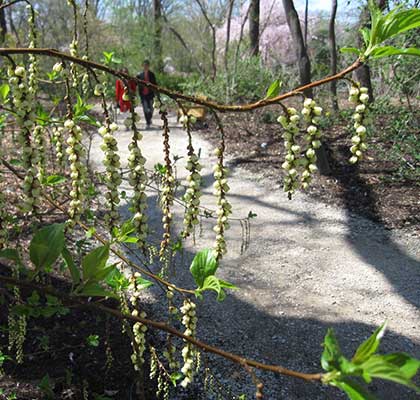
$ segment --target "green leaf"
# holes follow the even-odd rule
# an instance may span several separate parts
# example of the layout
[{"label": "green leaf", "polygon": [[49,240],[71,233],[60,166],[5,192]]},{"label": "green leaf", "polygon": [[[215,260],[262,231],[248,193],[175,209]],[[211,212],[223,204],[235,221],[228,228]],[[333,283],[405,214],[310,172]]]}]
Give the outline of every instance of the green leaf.
[{"label": "green leaf", "polygon": [[9,161],[10,164],[14,166],[22,166],[22,160],[17,159],[13,159]]},{"label": "green leaf", "polygon": [[376,400],[376,398],[362,386],[358,384],[354,381],[347,378],[342,380],[334,381],[330,384],[339,388],[345,392],[348,396],[350,400]]},{"label": "green leaf", "polygon": [[138,290],[143,290],[152,286],[153,286],[153,284],[152,282],[145,279],[141,277],[137,277],[136,280],[136,285]]},{"label": "green leaf", "polygon": [[0,258],[2,258],[10,260],[16,262],[17,264],[21,264],[21,260],[18,251],[15,249],[7,248],[0,251]]},{"label": "green leaf", "polygon": [[118,297],[115,293],[108,291],[105,289],[99,284],[95,282],[90,282],[83,286],[83,287],[80,293],[77,293],[78,296],[99,297],[105,297],[118,298]]},{"label": "green leaf", "polygon": [[218,267],[218,263],[213,251],[214,250],[208,249],[204,249],[196,254],[194,258],[190,267],[190,271],[198,287],[198,288],[202,288],[205,280],[208,276],[214,275],[216,272]]},{"label": "green leaf", "polygon": [[107,262],[109,257],[109,251],[110,247],[108,243],[95,249],[83,257],[82,262],[83,278],[85,281],[90,280],[95,280],[96,275],[105,268]]},{"label": "green leaf", "polygon": [[411,381],[413,371],[417,372],[420,361],[415,359],[407,360],[400,366],[401,359],[397,360],[397,358],[386,358],[389,356],[377,355],[373,355],[360,366],[363,368],[363,377],[368,384],[372,378],[377,378],[389,380],[409,387],[420,393],[420,389]]},{"label": "green leaf", "polygon": [[99,345],[99,336],[97,335],[89,335],[86,339],[87,342],[89,346],[96,347],[100,346]]},{"label": "green leaf", "polygon": [[80,272],[78,268],[74,262],[73,258],[71,254],[65,246],[62,251],[62,256],[70,272],[72,279],[73,283],[76,284],[80,283],[81,278],[80,276]]},{"label": "green leaf", "polygon": [[223,288],[234,290],[238,290],[239,288],[233,284],[228,282],[221,279],[219,279],[220,286]]},{"label": "green leaf", "polygon": [[89,239],[93,237],[93,236],[96,232],[96,228],[94,227],[90,227],[86,232],[87,233],[85,235],[87,239]]},{"label": "green leaf", "polygon": [[8,95],[10,91],[10,86],[8,84],[4,83],[5,84],[0,85],[0,96],[3,102],[5,102],[7,99]]},{"label": "green leaf", "polygon": [[277,79],[271,84],[267,91],[266,98],[267,99],[273,98],[279,95],[282,84],[282,82],[281,81]]},{"label": "green leaf", "polygon": [[329,328],[325,337],[323,345],[324,346],[324,350],[321,357],[321,364],[322,368],[326,371],[330,371],[339,369],[339,359],[342,355],[340,348],[333,329]]},{"label": "green leaf", "polygon": [[58,175],[51,175],[47,177],[46,177],[44,182],[42,183],[47,186],[51,186],[58,185],[67,181],[67,180],[64,176]]},{"label": "green leaf", "polygon": [[128,288],[129,284],[129,280],[116,268],[107,276],[106,281],[107,285],[108,285],[115,290],[123,290]]},{"label": "green leaf", "polygon": [[38,270],[50,268],[61,254],[64,247],[65,238],[64,235],[65,224],[53,224],[42,228],[36,232],[30,244],[29,249],[30,258],[31,260]]},{"label": "green leaf", "polygon": [[407,55],[416,56],[420,57],[420,49],[416,48],[398,48],[391,46],[381,46],[383,47],[378,47],[373,49],[370,54],[370,58],[378,59],[380,58],[397,55]]},{"label": "green leaf", "polygon": [[404,353],[392,353],[383,356],[383,359],[387,362],[396,366],[399,368],[401,373],[408,379],[412,379],[417,373],[420,367],[420,360],[413,358],[409,355]]},{"label": "green leaf", "polygon": [[220,281],[216,276],[212,275],[211,275],[207,277],[206,277],[203,284],[202,288],[200,289],[201,291],[208,290],[212,290],[216,292],[217,294],[217,301],[222,301],[226,298],[226,294],[223,289],[220,283]]},{"label": "green leaf", "polygon": [[357,55],[361,54],[360,53],[360,50],[354,47],[344,47],[340,49],[340,52],[345,53],[353,53]]},{"label": "green leaf", "polygon": [[375,331],[368,339],[359,346],[354,355],[351,361],[356,364],[360,364],[367,360],[371,355],[375,354],[378,348],[380,341],[384,334],[386,327],[386,322],[379,326]]},{"label": "green leaf", "polygon": [[180,372],[175,372],[170,375],[170,379],[173,385],[175,386],[177,385],[177,381],[180,380],[183,376],[184,375]]},{"label": "green leaf", "polygon": [[371,33],[371,30],[369,28],[365,27],[361,29],[360,30],[361,35],[362,33],[362,37],[364,41],[366,47],[369,46],[370,37]]},{"label": "green leaf", "polygon": [[416,8],[412,8],[412,9],[395,12],[391,11],[389,14],[384,17],[382,28],[382,38],[386,40],[392,37],[407,31],[413,29],[420,27],[420,9]]},{"label": "green leaf", "polygon": [[100,270],[98,270],[94,277],[94,280],[98,282],[100,282],[107,279],[111,276],[115,269],[117,269],[117,264],[112,264],[114,265],[110,265]]}]

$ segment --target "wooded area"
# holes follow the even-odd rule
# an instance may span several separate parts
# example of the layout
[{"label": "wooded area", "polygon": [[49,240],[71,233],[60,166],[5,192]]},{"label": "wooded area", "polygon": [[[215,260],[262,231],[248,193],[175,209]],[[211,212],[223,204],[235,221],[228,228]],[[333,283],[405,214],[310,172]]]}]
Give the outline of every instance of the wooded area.
[{"label": "wooded area", "polygon": [[420,238],[419,42],[420,12],[418,0],[337,2],[285,0],[0,0],[0,400],[24,399],[312,399],[416,399],[419,393],[420,343]]}]

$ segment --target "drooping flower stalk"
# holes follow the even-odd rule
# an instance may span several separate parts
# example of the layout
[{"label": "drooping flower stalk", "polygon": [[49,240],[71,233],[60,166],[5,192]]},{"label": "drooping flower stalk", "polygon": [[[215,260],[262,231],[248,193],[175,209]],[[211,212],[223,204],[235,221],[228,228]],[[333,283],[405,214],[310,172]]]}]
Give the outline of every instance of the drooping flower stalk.
[{"label": "drooping flower stalk", "polygon": [[37,177],[40,182],[43,182],[45,177],[46,159],[45,154],[46,144],[45,140],[46,130],[44,126],[40,125],[36,125],[33,132],[33,137],[34,145],[38,151],[38,159],[37,166],[38,172]]},{"label": "drooping flower stalk", "polygon": [[[193,381],[194,374],[195,370],[194,366],[196,354],[196,350],[194,346],[189,342],[185,342],[185,345],[182,350],[182,355],[184,362],[184,366],[180,369],[184,376],[184,378],[181,382],[181,386],[185,388]],[[195,310],[197,306],[189,299],[185,299],[183,305],[181,308],[182,318],[182,323],[185,328],[184,334],[187,336],[194,337],[196,333],[197,319]]]},{"label": "drooping flower stalk", "polygon": [[[134,342],[132,342],[133,354],[132,352],[131,358],[135,371],[140,371],[144,363],[144,357],[143,357],[146,346],[146,338],[147,326],[137,321],[132,328],[133,338]],[[145,311],[139,311],[140,305],[141,288],[138,287],[137,283],[137,279],[141,277],[140,273],[137,272],[132,275],[130,283],[128,289],[132,292],[129,300],[133,308],[131,314],[136,317],[146,318],[146,314]]]},{"label": "drooping flower stalk", "polygon": [[54,126],[52,132],[52,140],[55,146],[55,153],[57,164],[62,171],[65,167],[65,162],[64,151],[65,153],[64,144],[64,128],[61,126]]},{"label": "drooping flower stalk", "polygon": [[119,218],[118,206],[120,202],[120,197],[118,189],[122,181],[120,169],[121,168],[120,159],[118,152],[118,148],[117,141],[114,136],[114,133],[119,129],[117,124],[110,122],[109,116],[107,116],[103,124],[98,131],[103,138],[103,142],[101,148],[104,153],[104,158],[103,163],[106,169],[105,182],[107,189],[105,196],[107,203],[107,213],[104,218],[110,230],[111,231],[118,224]]},{"label": "drooping flower stalk", "polygon": [[189,172],[187,177],[188,187],[183,197],[183,201],[185,202],[185,213],[183,223],[184,227],[181,236],[185,238],[191,235],[195,228],[195,226],[199,224],[200,198],[202,194],[200,188],[202,179],[200,173],[202,167],[196,154],[192,143],[191,126],[195,121],[195,117],[193,116],[185,115],[180,118],[180,122],[183,124],[184,128],[187,132],[188,138],[188,159],[186,168]]},{"label": "drooping flower stalk", "polygon": [[130,101],[130,111],[129,126],[133,133],[132,140],[129,146],[130,154],[128,158],[128,165],[130,169],[129,178],[129,183],[133,188],[133,193],[132,204],[134,216],[133,217],[133,223],[136,228],[138,241],[137,243],[140,248],[145,249],[148,230],[147,217],[146,213],[147,205],[146,185],[148,180],[145,166],[146,160],[143,156],[139,146],[142,136],[137,127],[136,123],[141,119],[135,110],[136,102],[137,102],[133,94],[129,92],[128,88],[126,86],[126,94]]},{"label": "drooping flower stalk", "polygon": [[[120,201],[120,195],[118,189],[122,181],[120,157],[118,153],[118,145],[114,134],[119,128],[115,122],[111,122],[105,95],[102,89],[98,94],[101,98],[102,107],[105,118],[103,125],[98,129],[98,133],[102,136],[103,142],[101,145],[101,149],[104,154],[103,164],[106,168],[105,179],[107,190],[105,194],[107,208],[107,212],[104,217],[106,223],[111,233],[113,228],[117,226],[119,221],[119,215],[118,208]],[[96,84],[99,84],[98,79]]]},{"label": "drooping flower stalk", "polygon": [[71,228],[79,221],[84,209],[84,205],[86,196],[87,178],[87,169],[84,162],[85,156],[85,150],[82,143],[82,130],[74,117],[70,97],[71,85],[67,70],[63,70],[63,74],[66,84],[66,95],[65,100],[67,104],[67,113],[63,132],[67,137],[67,144],[66,153],[69,161],[71,182],[71,190],[69,194],[71,199],[68,212],[69,216],[67,224]]},{"label": "drooping flower stalk", "polygon": [[9,215],[7,211],[5,197],[3,193],[0,193],[0,250],[1,250],[7,246],[8,236],[8,227]]},{"label": "drooping flower stalk", "polygon": [[307,126],[305,138],[307,145],[302,163],[304,169],[301,176],[301,183],[302,189],[307,189],[312,179],[313,173],[317,171],[316,160],[317,162],[316,150],[321,147],[321,142],[320,140],[322,136],[318,127],[323,109],[320,107],[316,106],[316,102],[312,99],[306,98],[304,102],[304,106],[302,110],[302,114],[308,126]]},{"label": "drooping flower stalk", "polygon": [[14,65],[8,69],[9,82],[12,96],[12,104],[16,111],[16,121],[19,128],[19,143],[22,149],[22,166],[25,172],[25,177],[23,183],[24,200],[21,206],[23,212],[28,213],[35,211],[39,203],[40,185],[37,175],[38,152],[33,143],[32,132],[36,120],[36,116],[33,109],[34,99],[34,94],[33,90],[29,90],[28,76],[23,65]]},{"label": "drooping flower stalk", "polygon": [[352,155],[349,161],[353,164],[357,163],[363,157],[363,152],[367,150],[366,138],[367,136],[366,122],[368,110],[368,104],[369,100],[368,89],[364,87],[359,87],[353,84],[349,94],[349,100],[356,105],[354,114],[353,115],[354,125],[353,125],[355,132],[351,139],[353,145],[350,148]]},{"label": "drooping flower stalk", "polygon": [[228,219],[232,212],[232,207],[226,196],[230,189],[227,182],[228,169],[224,165],[224,153],[225,147],[223,126],[216,114],[214,114],[217,120],[221,137],[220,144],[215,150],[215,155],[217,156],[218,160],[214,168],[213,174],[215,179],[213,186],[215,191],[213,192],[217,199],[217,222],[213,229],[216,234],[216,238],[214,248],[216,260],[220,260],[227,251],[225,236],[225,232],[230,227]]},{"label": "drooping flower stalk", "polygon": [[297,143],[296,137],[299,132],[299,126],[300,116],[295,108],[290,107],[285,110],[286,114],[279,117],[278,121],[284,129],[283,138],[286,151],[285,161],[282,165],[282,168],[288,173],[284,180],[284,191],[287,192],[290,199],[299,186],[298,175],[298,171],[300,164],[300,147]]},{"label": "drooping flower stalk", "polygon": [[[75,0],[67,0],[68,6],[72,7],[73,13],[73,37],[69,47],[70,49],[70,54],[74,57],[78,57],[79,49],[78,50],[79,45],[78,36],[78,12],[77,5]],[[72,87],[77,88],[79,84],[79,74],[77,66],[75,63],[70,63],[70,72]]]},{"label": "drooping flower stalk", "polygon": [[162,189],[160,195],[160,207],[161,205],[163,215],[162,219],[163,225],[163,238],[161,242],[159,254],[160,258],[163,259],[170,243],[171,233],[171,225],[172,219],[171,206],[173,205],[174,197],[174,188],[175,180],[173,174],[172,162],[170,158],[169,127],[166,106],[159,102],[159,111],[163,124],[163,134],[162,132],[164,149],[165,171],[162,180]]}]

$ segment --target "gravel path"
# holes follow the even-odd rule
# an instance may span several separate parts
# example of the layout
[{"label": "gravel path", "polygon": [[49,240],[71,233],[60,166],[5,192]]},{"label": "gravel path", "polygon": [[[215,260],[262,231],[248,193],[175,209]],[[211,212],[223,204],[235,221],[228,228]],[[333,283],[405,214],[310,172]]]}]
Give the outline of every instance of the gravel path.
[{"label": "gravel path", "polygon": [[[316,201],[303,194],[297,194],[291,202],[276,183],[268,182],[237,167],[232,167],[229,181],[234,217],[246,217],[250,211],[258,215],[251,224],[251,241],[246,252],[241,255],[242,231],[240,222],[233,222],[227,235],[229,252],[219,270],[219,276],[239,286],[240,290],[231,292],[223,303],[216,303],[213,294],[206,295],[205,301],[199,303],[199,338],[233,352],[262,361],[308,372],[318,372],[322,340],[328,327],[334,328],[345,352],[350,356],[355,347],[387,318],[389,330],[383,341],[382,351],[406,351],[420,358],[420,239],[385,230],[381,226],[349,213],[345,210]],[[267,399],[342,399],[335,389],[264,373],[265,394]],[[254,390],[250,377],[240,367],[214,357],[209,357],[209,364],[222,384],[229,383],[235,395],[246,393],[251,397]],[[179,260],[174,281],[185,287],[192,287],[192,280],[188,270],[189,261],[197,250],[213,246],[212,220],[203,220],[203,236],[198,238],[195,247],[187,240],[184,258]],[[215,161],[210,144],[197,133],[194,138],[194,146],[201,151],[205,187],[202,204],[214,209],[215,201],[212,195],[212,167]],[[163,162],[161,134],[157,129],[146,131],[141,145],[150,169],[158,162]],[[392,385],[379,383],[371,389],[382,399],[418,399],[413,393]],[[186,156],[186,135],[171,117],[171,151],[173,155]],[[149,200],[150,219],[159,236],[160,213],[156,203],[156,193],[151,192]],[[100,138],[96,136],[92,143],[91,164],[94,169],[101,170]],[[122,128],[118,136],[123,165],[126,165],[130,133]],[[162,307],[156,290],[147,295],[147,300],[157,314]],[[175,206],[176,232],[181,231],[182,209]],[[178,177],[185,178],[182,158],[177,164]],[[181,398],[213,398],[209,396],[199,397],[186,394]],[[128,215],[127,205],[122,205],[121,210]],[[160,126],[160,120],[154,120],[155,126]],[[231,398],[226,389],[225,398]]]}]

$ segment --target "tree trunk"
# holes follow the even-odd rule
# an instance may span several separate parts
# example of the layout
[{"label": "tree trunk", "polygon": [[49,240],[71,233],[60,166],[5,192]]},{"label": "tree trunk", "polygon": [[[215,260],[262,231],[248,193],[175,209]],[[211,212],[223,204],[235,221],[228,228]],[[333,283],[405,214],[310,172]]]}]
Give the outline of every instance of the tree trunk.
[{"label": "tree trunk", "polygon": [[308,20],[309,4],[309,0],[306,0],[305,5],[305,9],[304,26],[304,41],[306,48],[308,43],[308,41],[307,43],[308,31]]},{"label": "tree trunk", "polygon": [[[331,74],[333,75],[337,73],[337,50],[336,41],[335,26],[335,22],[337,10],[337,0],[332,0],[332,9],[329,24],[329,36],[330,56],[330,60]],[[331,88],[332,105],[334,110],[338,112],[339,106],[338,108],[337,89],[337,84],[335,80],[331,82],[330,90]]]},{"label": "tree trunk", "polygon": [[234,0],[229,0],[228,11],[227,11],[226,32],[226,38],[225,47],[224,62],[226,74],[228,71],[229,51],[230,41],[231,27],[232,11],[233,13]]},{"label": "tree trunk", "polygon": [[[357,79],[360,83],[364,87],[368,88],[369,100],[371,103],[374,99],[373,92],[373,88],[371,80],[371,75],[369,66],[367,64],[363,64],[361,67],[356,70],[355,74]],[[370,25],[368,9],[365,7],[361,14],[360,19],[360,27],[362,28],[366,26]],[[377,0],[378,7],[382,10],[387,6],[387,0]],[[361,49],[364,45],[364,43],[360,33],[358,39],[358,45]]]},{"label": "tree trunk", "polygon": [[[5,9],[1,9],[0,12],[0,44],[3,44],[5,41],[6,36],[7,32],[7,25],[6,20]],[[4,1],[2,0],[0,0],[0,6],[3,5]]]},{"label": "tree trunk", "polygon": [[212,45],[211,52],[212,72],[212,76],[211,77],[213,81],[215,80],[217,72],[216,48],[216,28],[215,26],[210,19],[205,8],[203,4],[200,0],[195,0],[196,2],[199,6],[203,16],[205,19],[211,31],[211,40]]},{"label": "tree trunk", "polygon": [[249,27],[250,46],[251,52],[251,56],[257,56],[259,53],[259,49],[260,27],[260,0],[251,0],[250,4]]},{"label": "tree trunk", "polygon": [[[296,10],[294,6],[293,0],[282,0],[286,16],[287,23],[290,31],[296,52],[298,63],[300,79],[300,84],[303,85],[310,83],[311,79],[311,67],[309,58],[306,49],[303,36],[299,18]],[[312,96],[312,90],[307,90],[305,93],[306,96]]]},{"label": "tree trunk", "polygon": [[[299,18],[296,10],[294,6],[293,0],[282,0],[286,16],[286,18],[296,50],[298,61],[300,80],[301,86],[310,83],[311,79],[311,69],[310,62],[304,40]],[[317,166],[321,174],[326,175],[331,172],[324,144],[316,151],[317,159]],[[312,89],[304,91],[305,96],[312,97]]]},{"label": "tree trunk", "polygon": [[156,66],[156,70],[161,73],[163,70],[162,42],[162,11],[161,0],[153,0],[154,24],[154,53]]}]

